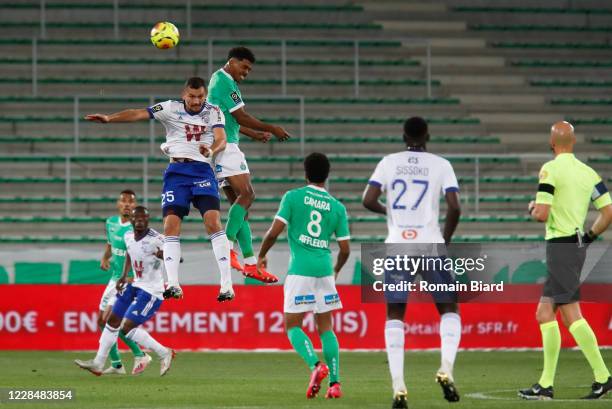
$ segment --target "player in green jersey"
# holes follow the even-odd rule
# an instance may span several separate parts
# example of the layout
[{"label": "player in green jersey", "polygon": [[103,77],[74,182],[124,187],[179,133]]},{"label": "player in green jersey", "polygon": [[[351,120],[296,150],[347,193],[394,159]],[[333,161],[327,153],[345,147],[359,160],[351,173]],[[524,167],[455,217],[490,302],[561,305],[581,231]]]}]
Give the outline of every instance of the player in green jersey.
[{"label": "player in green jersey", "polygon": [[[266,143],[274,134],[281,142],[291,137],[286,130],[279,126],[265,123],[247,113],[238,84],[245,80],[255,63],[255,56],[247,47],[235,47],[228,52],[228,60],[225,65],[214,73],[210,80],[207,100],[221,109],[225,117],[225,130],[227,137],[226,149],[215,157],[215,169],[218,180],[232,206],[230,207],[225,232],[232,246],[231,255],[231,264],[233,268],[242,272],[245,276],[254,278],[264,282],[275,282],[279,280],[264,269],[257,270],[253,249],[251,228],[246,216],[255,196],[245,156],[239,148],[239,133],[243,133],[253,139]],[[237,240],[242,252],[245,265],[241,265],[232,247]]]},{"label": "player in green jersey", "polygon": [[[259,254],[257,266],[262,269],[267,265],[266,255],[286,225],[288,229],[288,238],[291,256],[284,286],[284,301],[285,325],[290,342],[298,354],[305,360],[312,372],[307,390],[307,398],[315,398],[320,389],[320,385],[324,378],[330,375],[329,387],[325,398],[338,398],[342,396],[339,380],[339,348],[337,339],[332,326],[332,311],[343,308],[335,286],[335,279],[350,255],[349,241],[350,237],[346,210],[343,204],[327,192],[324,187],[331,167],[328,158],[320,153],[312,153],[305,158],[304,164],[307,186],[289,191],[283,196],[278,212],[272,225],[265,235]],[[326,364],[321,362],[314,351],[311,340],[302,329],[304,315],[311,310],[314,314]],[[329,246],[331,238],[335,235],[340,249],[335,266],[332,267],[332,256]]]},{"label": "player in green jersey", "polygon": [[[577,159],[572,152],[576,141],[573,125],[564,121],[554,124],[551,129],[550,145],[555,158],[542,166],[539,176],[539,183],[536,200],[529,203],[528,210],[533,219],[546,224],[546,259],[548,274],[536,313],[536,318],[540,325],[543,344],[544,365],[540,380],[531,387],[518,391],[520,397],[531,400],[549,400],[553,398],[553,384],[561,343],[561,336],[556,316],[558,310],[563,322],[584,354],[593,371],[595,380],[589,393],[583,399],[599,399],[612,389],[612,377],[602,358],[595,334],[581,313],[579,302],[580,296],[579,292],[581,271],[585,261],[587,246],[608,228],[612,220],[612,200],[607,188],[599,175],[590,167]],[[590,202],[600,213],[588,233],[582,233]]]},{"label": "player in green jersey", "polygon": [[[106,246],[100,265],[101,269],[110,272],[111,276],[102,296],[99,307],[98,326],[103,330],[109,317],[117,295],[116,286],[117,280],[122,276],[126,255],[126,248],[123,238],[126,232],[133,229],[130,221],[131,213],[136,204],[136,194],[131,190],[123,190],[120,194],[116,204],[119,214],[107,218],[105,225]],[[152,358],[141,350],[136,343],[121,335],[121,339],[128,345],[135,357],[132,374],[136,375],[141,373],[146,369]],[[103,374],[126,374],[122,363],[116,342],[110,351],[111,366],[105,370]]]}]

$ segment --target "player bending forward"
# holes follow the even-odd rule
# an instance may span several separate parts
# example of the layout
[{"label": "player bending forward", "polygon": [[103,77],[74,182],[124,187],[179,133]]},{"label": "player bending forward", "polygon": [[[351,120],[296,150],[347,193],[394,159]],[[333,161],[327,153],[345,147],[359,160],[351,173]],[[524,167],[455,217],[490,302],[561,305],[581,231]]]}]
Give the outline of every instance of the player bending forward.
[{"label": "player bending forward", "polygon": [[206,91],[204,80],[198,77],[191,77],[185,84],[182,94],[182,100],[170,100],[156,104],[146,109],[130,109],[109,115],[98,114],[88,115],[84,119],[100,123],[131,122],[155,119],[161,122],[166,130],[166,142],[161,145],[162,152],[171,159],[163,178],[162,206],[164,221],[164,263],[168,279],[168,288],[164,293],[164,298],[183,298],[183,292],[179,285],[178,274],[181,252],[179,237],[183,218],[189,214],[191,204],[199,210],[202,216],[206,230],[209,235],[220,272],[221,289],[217,299],[220,303],[234,299],[234,291],[232,287],[230,264],[230,244],[222,227],[220,217],[220,200],[216,178],[211,165],[213,158],[226,147],[225,120],[222,111],[216,106],[205,103]]},{"label": "player bending forward", "polygon": [[[332,327],[332,311],[342,307],[335,285],[335,278],[349,257],[350,251],[349,242],[350,238],[346,210],[343,204],[328,193],[324,187],[330,168],[330,164],[326,156],[320,153],[312,153],[304,159],[307,186],[289,191],[283,196],[279,210],[272,225],[265,236],[259,254],[257,267],[262,268],[267,264],[266,256],[281,232],[288,226],[288,237],[291,254],[287,277],[284,286],[284,301],[285,323],[288,337],[295,350],[306,362],[312,372],[307,390],[307,398],[315,398],[319,391],[321,382],[330,374],[329,388],[325,398],[340,398],[342,394],[339,379],[339,348],[338,341]],[[305,312],[314,312],[326,364],[320,361],[307,334],[301,329]],[[328,243],[334,234],[340,248],[335,267],[332,268],[332,258]]]},{"label": "player bending forward", "polygon": [[[159,343],[145,330],[138,327],[153,317],[162,304],[164,287],[163,264],[161,260],[163,256],[163,236],[156,231],[148,227],[149,215],[146,207],[138,206],[133,210],[131,220],[134,230],[126,232],[124,238],[127,249],[127,254],[123,274],[117,283],[118,295],[111,314],[104,329],[99,341],[99,348],[95,358],[91,360],[75,360],[75,364],[99,377],[103,372],[103,366],[112,347],[116,343],[120,331],[124,333],[129,339],[155,352],[160,359],[160,376],[165,375],[170,368],[175,352]],[[127,275],[131,265],[135,275],[133,283],[127,283]]]}]

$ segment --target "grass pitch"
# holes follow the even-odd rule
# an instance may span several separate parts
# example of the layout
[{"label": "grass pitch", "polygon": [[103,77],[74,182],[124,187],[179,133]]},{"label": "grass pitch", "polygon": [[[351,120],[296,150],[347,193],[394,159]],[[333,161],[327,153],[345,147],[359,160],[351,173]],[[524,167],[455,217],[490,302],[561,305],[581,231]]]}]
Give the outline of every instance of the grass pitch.
[{"label": "grass pitch", "polygon": [[[344,397],[334,401],[324,399],[325,386],[317,399],[307,401],[305,393],[309,372],[296,353],[179,353],[169,373],[163,378],[158,377],[159,365],[155,360],[142,376],[108,376],[96,377],[72,364],[75,358],[87,359],[93,357],[91,353],[35,352],[0,352],[0,388],[31,389],[74,389],[75,397],[72,402],[12,403],[0,402],[0,407],[15,408],[141,408],[146,409],[165,408],[224,408],[245,409],[290,408],[391,408],[390,381],[384,353],[341,353],[341,378]],[[592,379],[591,370],[580,352],[563,350],[560,357],[555,387],[555,402],[527,402],[516,398],[516,390],[530,385],[538,380],[542,364],[540,352],[460,352],[457,361],[455,375],[461,396],[461,402],[450,404],[443,399],[440,388],[434,381],[434,375],[439,363],[439,352],[410,352],[406,354],[405,366],[410,408],[496,408],[530,408],[543,405],[547,408],[612,408],[612,395],[597,401],[576,401],[588,392]],[[612,350],[605,350],[602,355],[610,368],[612,362]],[[131,369],[132,359],[126,351],[123,356],[127,369]]]}]

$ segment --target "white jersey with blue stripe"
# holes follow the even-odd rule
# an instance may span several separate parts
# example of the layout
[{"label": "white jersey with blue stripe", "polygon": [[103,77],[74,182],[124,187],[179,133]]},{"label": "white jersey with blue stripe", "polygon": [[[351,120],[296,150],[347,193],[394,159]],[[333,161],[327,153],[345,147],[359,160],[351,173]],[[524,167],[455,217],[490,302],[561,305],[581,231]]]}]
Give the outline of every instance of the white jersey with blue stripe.
[{"label": "white jersey with blue stripe", "polygon": [[225,127],[225,118],[220,109],[215,105],[205,103],[200,112],[190,113],[186,109],[183,101],[169,100],[153,105],[147,109],[151,118],[160,121],[166,129],[166,141],[160,147],[163,153],[170,158],[186,158],[211,164],[211,158],[204,157],[199,150],[200,145],[211,146],[214,140],[213,128]]},{"label": "white jersey with blue stripe", "polygon": [[441,196],[448,192],[459,192],[458,183],[453,168],[449,161],[439,156],[423,151],[405,151],[385,156],[378,164],[368,183],[381,188],[386,195],[388,235],[385,243],[444,243],[439,224],[439,204]]},{"label": "white jersey with blue stripe", "polygon": [[131,264],[134,274],[133,286],[141,289],[149,293],[159,299],[163,299],[164,285],[164,261],[156,256],[157,251],[163,248],[163,240],[164,236],[152,229],[149,229],[148,233],[137,242],[133,231],[128,231],[124,236],[126,247],[131,260]]}]

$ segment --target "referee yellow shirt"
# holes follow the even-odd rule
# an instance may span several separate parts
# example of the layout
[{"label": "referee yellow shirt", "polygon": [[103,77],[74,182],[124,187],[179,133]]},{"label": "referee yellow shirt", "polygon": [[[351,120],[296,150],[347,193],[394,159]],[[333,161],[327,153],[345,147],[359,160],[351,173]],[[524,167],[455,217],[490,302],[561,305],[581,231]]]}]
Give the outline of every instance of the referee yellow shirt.
[{"label": "referee yellow shirt", "polygon": [[607,205],[612,204],[612,200],[605,184],[596,172],[590,167],[579,160],[571,153],[558,154],[555,159],[544,164],[540,170],[538,191],[536,197],[536,204],[546,204],[551,206],[549,216],[546,223],[546,240],[574,235],[577,227],[582,233],[590,202],[594,204],[595,208],[599,209]]}]

